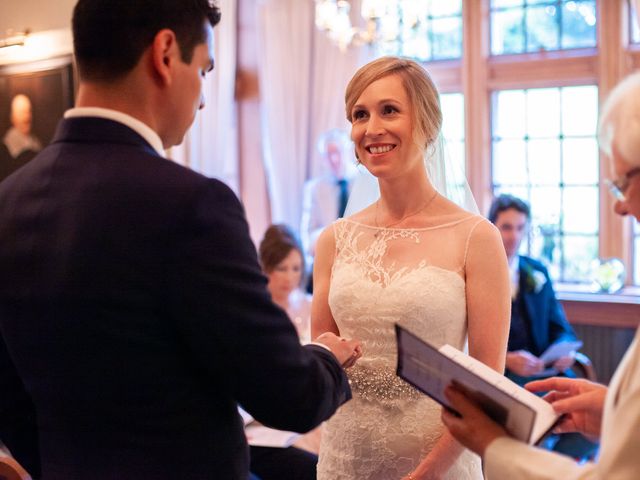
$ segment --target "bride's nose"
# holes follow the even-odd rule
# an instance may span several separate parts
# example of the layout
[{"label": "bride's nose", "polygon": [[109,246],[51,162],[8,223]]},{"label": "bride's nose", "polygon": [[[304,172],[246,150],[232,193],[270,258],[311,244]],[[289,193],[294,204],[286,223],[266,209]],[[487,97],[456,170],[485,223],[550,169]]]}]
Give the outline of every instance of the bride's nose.
[{"label": "bride's nose", "polygon": [[383,121],[379,116],[375,115],[371,115],[367,123],[366,134],[368,136],[378,136],[384,134],[385,132]]}]

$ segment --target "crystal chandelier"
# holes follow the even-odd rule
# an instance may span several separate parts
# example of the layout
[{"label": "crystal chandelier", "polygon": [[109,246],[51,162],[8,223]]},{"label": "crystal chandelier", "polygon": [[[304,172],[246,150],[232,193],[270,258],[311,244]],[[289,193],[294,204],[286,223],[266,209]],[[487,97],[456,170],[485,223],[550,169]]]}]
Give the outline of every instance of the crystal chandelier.
[{"label": "crystal chandelier", "polygon": [[415,31],[427,14],[428,3],[423,0],[361,0],[361,15],[364,20],[364,29],[352,26],[350,15],[351,3],[345,0],[316,0],[315,20],[317,28],[326,31],[330,39],[339,46],[342,51],[351,45],[356,45],[397,42],[407,31]]}]

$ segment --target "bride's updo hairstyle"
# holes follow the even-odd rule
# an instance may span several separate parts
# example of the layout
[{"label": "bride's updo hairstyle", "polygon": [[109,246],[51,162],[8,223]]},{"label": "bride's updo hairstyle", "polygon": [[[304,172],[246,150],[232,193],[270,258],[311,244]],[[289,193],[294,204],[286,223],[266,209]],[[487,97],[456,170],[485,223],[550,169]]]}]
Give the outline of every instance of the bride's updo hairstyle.
[{"label": "bride's updo hairstyle", "polygon": [[354,105],[365,89],[374,82],[389,75],[398,75],[401,79],[412,108],[412,135],[415,143],[425,149],[434,143],[440,132],[442,125],[442,116],[437,89],[425,69],[415,62],[409,59],[387,56],[375,60],[365,65],[358,70],[350,81],[346,89],[345,96],[346,117],[349,122],[353,124],[352,113]]}]

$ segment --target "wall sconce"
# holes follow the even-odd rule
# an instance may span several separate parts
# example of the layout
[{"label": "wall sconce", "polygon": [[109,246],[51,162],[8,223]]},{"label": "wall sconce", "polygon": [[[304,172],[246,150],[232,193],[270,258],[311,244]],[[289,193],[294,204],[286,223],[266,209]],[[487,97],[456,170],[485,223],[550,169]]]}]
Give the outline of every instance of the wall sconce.
[{"label": "wall sconce", "polygon": [[30,32],[29,28],[24,30],[25,31],[18,32],[11,30],[7,30],[6,34],[4,38],[0,38],[0,48],[12,47],[19,46],[24,46],[25,41]]}]

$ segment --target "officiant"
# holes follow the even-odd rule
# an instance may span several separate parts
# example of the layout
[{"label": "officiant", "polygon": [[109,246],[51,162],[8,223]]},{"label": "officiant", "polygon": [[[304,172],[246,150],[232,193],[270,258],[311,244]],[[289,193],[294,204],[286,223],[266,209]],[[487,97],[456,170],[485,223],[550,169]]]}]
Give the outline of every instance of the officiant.
[{"label": "officiant", "polygon": [[[493,421],[459,390],[449,386],[445,393],[460,417],[443,410],[442,418],[452,435],[462,444],[483,457],[485,477],[489,479],[567,480],[581,478],[598,479],[636,480],[640,469],[640,459],[637,452],[640,441],[640,330],[638,330],[632,343],[621,362],[608,387],[581,379],[555,378],[534,382],[526,386],[531,391],[552,391],[546,398],[558,414],[566,414],[556,431],[577,431],[601,440],[601,450],[596,463],[579,464],[564,456],[527,445],[508,436],[507,432]],[[616,196],[615,212],[621,215],[632,215],[640,222],[640,131],[637,127],[640,123],[640,73],[635,73],[624,80],[612,91],[602,108],[599,129],[600,147],[611,168],[612,179],[609,183],[612,193]]]}]

